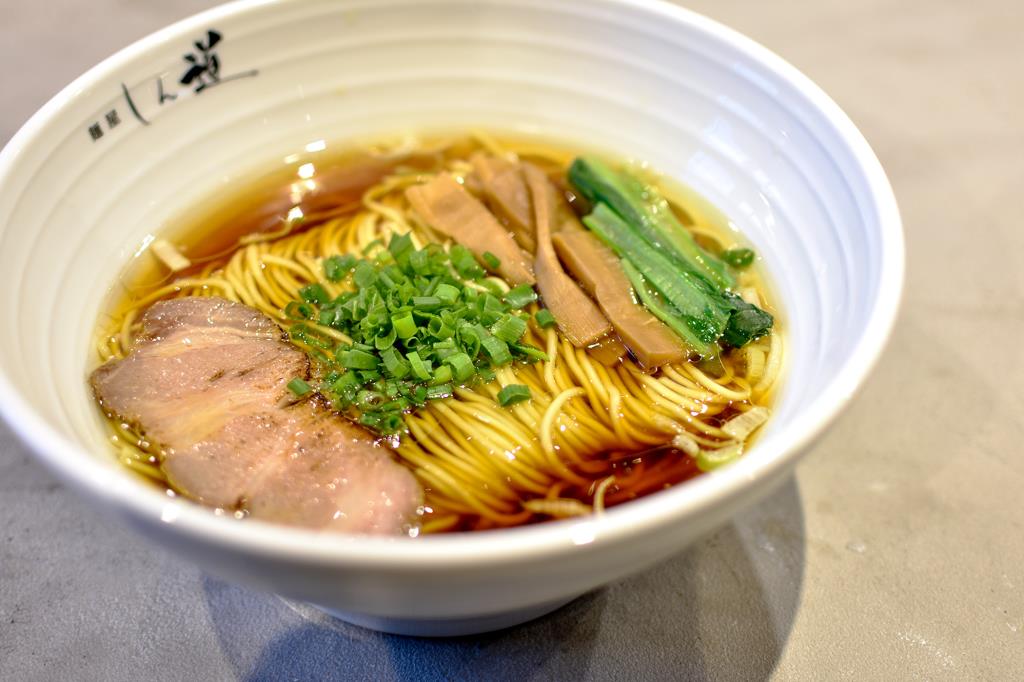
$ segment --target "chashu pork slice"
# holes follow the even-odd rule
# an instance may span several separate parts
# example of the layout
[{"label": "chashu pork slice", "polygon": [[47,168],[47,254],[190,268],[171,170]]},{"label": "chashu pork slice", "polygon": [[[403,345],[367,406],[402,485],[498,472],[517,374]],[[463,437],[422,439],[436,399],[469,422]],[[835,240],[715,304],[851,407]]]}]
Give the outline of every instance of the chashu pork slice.
[{"label": "chashu pork slice", "polygon": [[162,468],[172,486],[184,496],[213,507],[245,511],[255,519],[350,533],[397,534],[411,527],[422,500],[422,490],[410,472],[393,460],[389,450],[376,444],[369,433],[311,400],[288,406],[288,381],[309,375],[306,355],[283,340],[281,329],[259,310],[223,299],[193,297],[157,302],[142,317],[142,331],[128,357],[102,365],[90,376],[93,389],[105,411],[137,427],[162,448]]}]

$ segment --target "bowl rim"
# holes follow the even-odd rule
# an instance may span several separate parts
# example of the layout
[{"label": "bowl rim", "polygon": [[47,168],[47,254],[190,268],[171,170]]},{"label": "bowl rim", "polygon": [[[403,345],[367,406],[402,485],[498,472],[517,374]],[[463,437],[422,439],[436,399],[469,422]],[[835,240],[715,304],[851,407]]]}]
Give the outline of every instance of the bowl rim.
[{"label": "bowl rim", "polygon": [[[873,303],[863,334],[848,361],[825,387],[815,402],[771,440],[726,468],[705,474],[681,486],[607,510],[601,517],[549,522],[525,527],[405,539],[326,533],[251,521],[242,524],[216,515],[195,504],[154,494],[129,473],[79,465],[89,450],[50,427],[15,389],[8,377],[0,370],[0,415],[23,443],[66,482],[102,500],[107,507],[128,513],[152,524],[166,523],[191,540],[247,554],[324,565],[419,570],[526,562],[564,552],[615,544],[631,537],[644,535],[740,494],[757,480],[772,480],[784,473],[835,419],[874,369],[895,324],[904,284],[905,252],[903,229],[893,190],[877,157],[853,122],[823,90],[788,62],[750,38],[708,17],[662,0],[602,0],[605,4],[648,14],[685,25],[744,56],[785,83],[821,116],[850,154],[861,173],[881,227],[878,295]],[[42,134],[50,121],[79,94],[148,51],[204,29],[215,22],[272,5],[286,5],[288,0],[236,0],[187,17],[142,38],[97,64],[66,86],[34,114],[0,151],[0,188],[4,187],[14,165]]]}]

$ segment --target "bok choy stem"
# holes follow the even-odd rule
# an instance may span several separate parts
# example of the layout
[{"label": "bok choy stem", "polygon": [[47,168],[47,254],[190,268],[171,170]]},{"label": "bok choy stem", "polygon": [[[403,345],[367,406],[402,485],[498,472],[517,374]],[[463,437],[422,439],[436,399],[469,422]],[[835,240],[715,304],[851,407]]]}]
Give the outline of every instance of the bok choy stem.
[{"label": "bok choy stem", "polygon": [[607,204],[653,246],[662,249],[671,259],[701,275],[718,288],[731,288],[735,283],[724,262],[702,249],[675,216],[666,200],[657,190],[625,172],[617,172],[599,160],[588,157],[578,157],[571,165],[568,173],[569,179],[592,205],[602,202]]},{"label": "bok choy stem", "polygon": [[667,324],[695,351],[706,357],[715,356],[715,343],[738,348],[768,333],[773,325],[773,316],[729,290],[735,283],[724,262],[703,250],[673,214],[667,201],[655,190],[624,172],[616,172],[598,160],[580,157],[575,160],[568,171],[570,180],[594,208],[582,221],[623,259],[623,265],[641,301],[650,312]]}]

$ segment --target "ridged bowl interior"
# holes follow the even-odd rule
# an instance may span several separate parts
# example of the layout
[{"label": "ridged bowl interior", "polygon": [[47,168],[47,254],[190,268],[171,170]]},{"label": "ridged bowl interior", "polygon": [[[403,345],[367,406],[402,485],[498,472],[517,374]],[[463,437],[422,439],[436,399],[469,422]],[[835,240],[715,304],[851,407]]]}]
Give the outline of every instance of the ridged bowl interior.
[{"label": "ridged bowl interior", "polygon": [[[538,136],[642,160],[696,191],[725,213],[759,252],[781,302],[788,345],[785,385],[766,433],[745,460],[714,475],[609,513],[596,529],[626,529],[643,515],[660,523],[715,507],[717,497],[739,497],[788,466],[852,394],[877,356],[892,323],[902,279],[902,236],[890,189],[869,147],[835,105],[787,64],[742,37],[696,15],[656,3],[617,1],[311,0],[287,3],[245,3],[199,15],[127,49],[74,83],[32,120],[0,157],[0,306],[8,320],[0,329],[0,375],[4,414],[52,466],[114,503],[147,514],[167,503],[114,463],[84,379],[94,362],[90,342],[101,303],[129,258],[183,209],[319,140],[336,142],[410,131],[480,128]],[[219,32],[220,84],[196,94],[177,82],[187,64],[182,59],[211,28]],[[563,524],[507,536],[525,544],[545,538],[557,547],[572,545]],[[614,569],[579,580],[580,589],[635,568],[622,558]],[[208,522],[183,510],[185,533]],[[668,547],[642,555],[645,562],[681,547],[681,536]],[[161,76],[165,90],[179,95],[160,106],[156,87]],[[124,96],[125,87],[148,126],[135,119]],[[243,531],[252,543],[261,543],[259,527]],[[104,116],[115,109],[121,122],[110,128]],[[104,135],[94,141],[88,128],[98,122]],[[427,542],[409,552],[432,552]]]}]

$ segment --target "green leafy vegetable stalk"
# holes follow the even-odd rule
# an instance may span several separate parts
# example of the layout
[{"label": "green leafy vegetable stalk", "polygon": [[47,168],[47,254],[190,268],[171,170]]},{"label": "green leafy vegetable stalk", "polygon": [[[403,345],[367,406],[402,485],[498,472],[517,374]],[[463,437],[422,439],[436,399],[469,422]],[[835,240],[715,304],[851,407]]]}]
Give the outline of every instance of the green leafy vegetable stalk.
[{"label": "green leafy vegetable stalk", "polygon": [[596,159],[579,157],[570,166],[569,179],[594,208],[582,221],[617,253],[637,295],[645,306],[679,335],[695,354],[705,358],[715,356],[719,346],[740,347],[768,333],[774,323],[769,313],[745,301],[729,289],[736,284],[727,267],[746,268],[754,262],[755,252],[744,248],[724,252],[720,258],[703,250],[674,215],[667,201],[657,190],[625,172],[616,171]]},{"label": "green leafy vegetable stalk", "polygon": [[652,246],[662,251],[680,266],[698,273],[719,288],[728,288],[735,284],[733,277],[728,272],[724,262],[702,249],[676,217],[666,199],[654,188],[627,173],[615,171],[599,160],[587,157],[578,157],[569,168],[569,179],[592,205],[605,203]]}]

